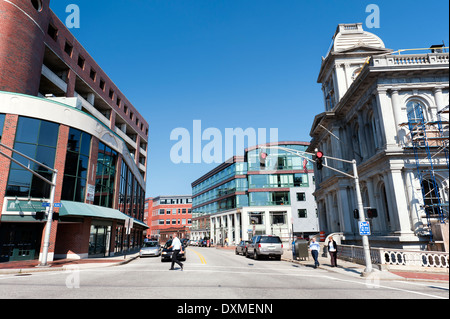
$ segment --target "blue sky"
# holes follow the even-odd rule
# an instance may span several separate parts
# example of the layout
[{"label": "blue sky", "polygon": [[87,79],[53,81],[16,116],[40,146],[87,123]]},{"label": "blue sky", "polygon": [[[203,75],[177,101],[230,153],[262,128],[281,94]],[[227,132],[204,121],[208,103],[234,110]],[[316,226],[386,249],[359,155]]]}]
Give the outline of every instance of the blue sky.
[{"label": "blue sky", "polygon": [[[321,85],[316,83],[322,56],[326,55],[338,23],[362,22],[364,29],[379,36],[388,48],[397,49],[428,47],[433,44],[449,43],[449,2],[445,0],[429,1],[394,0],[388,1],[332,0],[301,1],[297,0],[97,0],[51,0],[51,8],[63,22],[69,14],[64,11],[70,3],[78,4],[81,14],[81,28],[70,30],[150,124],[147,196],[182,194],[191,194],[191,183],[218,164],[173,164],[169,152],[176,142],[170,140],[171,131],[180,126],[192,132],[193,120],[202,120],[202,130],[211,127],[217,128],[224,134],[226,128],[278,128],[278,140],[310,141],[309,132],[315,115],[324,111]],[[370,13],[366,13],[366,7],[373,3],[380,8],[380,28],[368,28],[365,22]]]}]

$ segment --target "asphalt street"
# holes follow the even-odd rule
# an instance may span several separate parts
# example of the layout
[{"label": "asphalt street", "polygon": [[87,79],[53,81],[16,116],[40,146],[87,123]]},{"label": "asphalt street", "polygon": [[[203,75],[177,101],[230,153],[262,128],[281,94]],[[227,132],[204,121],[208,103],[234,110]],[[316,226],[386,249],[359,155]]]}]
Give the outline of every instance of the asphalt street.
[{"label": "asphalt street", "polygon": [[400,280],[379,280],[376,276],[371,278],[363,278],[355,274],[343,274],[321,269],[317,269],[284,261],[268,260],[255,260],[235,255],[233,250],[225,250],[210,248],[189,247],[183,272],[176,264],[176,270],[170,271],[170,262],[161,262],[159,257],[138,258],[125,265],[85,269],[74,265],[63,271],[39,272],[28,274],[10,274],[0,275],[0,298],[5,299],[166,299],[192,300],[213,299],[250,299],[254,300],[277,299],[449,299],[449,283],[424,282],[411,282]]}]

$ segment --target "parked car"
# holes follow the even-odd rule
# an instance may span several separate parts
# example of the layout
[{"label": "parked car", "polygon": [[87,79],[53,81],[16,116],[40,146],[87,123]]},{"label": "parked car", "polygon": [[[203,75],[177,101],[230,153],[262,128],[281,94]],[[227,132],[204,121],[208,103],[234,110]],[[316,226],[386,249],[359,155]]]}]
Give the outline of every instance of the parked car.
[{"label": "parked car", "polygon": [[245,256],[247,251],[247,246],[252,242],[249,240],[243,240],[239,243],[240,244],[236,246],[235,250],[235,254],[237,255],[242,254],[240,255]]},{"label": "parked car", "polygon": [[143,246],[140,250],[139,255],[140,257],[151,256],[160,256],[161,252],[161,247],[158,242],[154,241],[147,241],[149,242],[145,242]]},{"label": "parked car", "polygon": [[[163,261],[172,260],[172,256],[173,252],[172,248],[169,249],[169,248],[172,244],[172,240],[168,240],[162,249],[161,258],[162,263]],[[179,258],[177,259],[184,261],[186,260],[186,253],[185,251],[186,247],[182,240],[183,252],[183,253],[180,252],[178,256]]]},{"label": "parked car", "polygon": [[261,256],[274,257],[280,261],[283,253],[283,245],[281,240],[279,236],[265,235],[259,235],[252,238],[251,244],[248,244],[246,255],[246,257],[252,256],[255,260],[260,258]]}]

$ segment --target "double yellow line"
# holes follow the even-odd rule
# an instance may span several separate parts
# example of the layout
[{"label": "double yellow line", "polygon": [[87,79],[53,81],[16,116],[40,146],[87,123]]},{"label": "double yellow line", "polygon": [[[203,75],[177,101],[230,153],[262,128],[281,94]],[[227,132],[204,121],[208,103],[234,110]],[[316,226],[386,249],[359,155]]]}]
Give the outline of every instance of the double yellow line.
[{"label": "double yellow line", "polygon": [[200,259],[202,264],[207,264],[207,263],[204,257],[199,253],[191,248],[187,248],[187,250],[189,250],[195,253]]}]

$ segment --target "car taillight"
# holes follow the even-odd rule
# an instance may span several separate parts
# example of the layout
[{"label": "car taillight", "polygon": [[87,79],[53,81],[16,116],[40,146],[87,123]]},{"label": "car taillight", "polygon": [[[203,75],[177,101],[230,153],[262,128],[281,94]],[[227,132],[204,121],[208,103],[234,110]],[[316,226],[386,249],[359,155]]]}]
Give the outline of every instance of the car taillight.
[{"label": "car taillight", "polygon": [[283,244],[281,244],[281,248],[283,248]]},{"label": "car taillight", "polygon": [[261,244],[258,244],[258,248],[261,248]]}]

